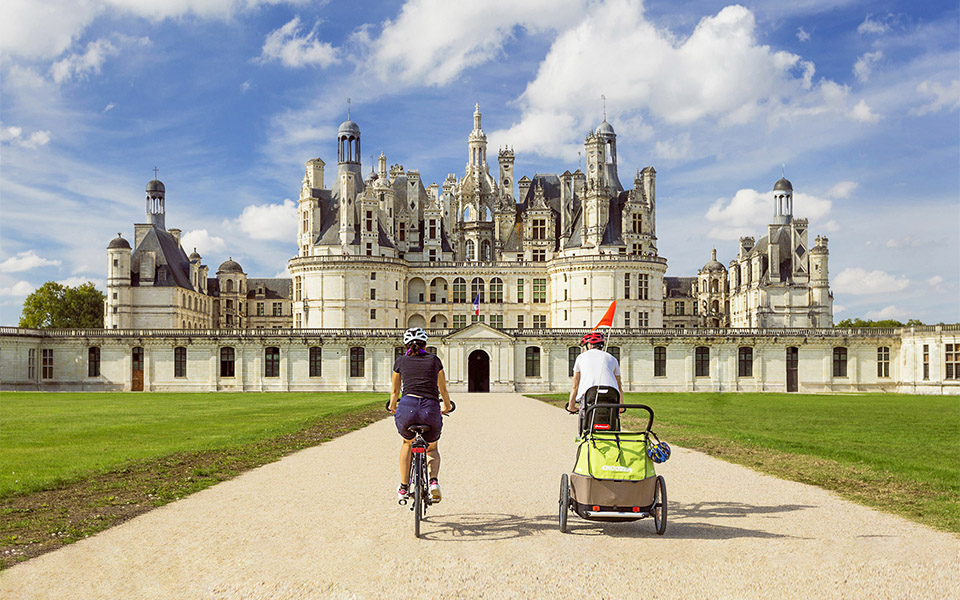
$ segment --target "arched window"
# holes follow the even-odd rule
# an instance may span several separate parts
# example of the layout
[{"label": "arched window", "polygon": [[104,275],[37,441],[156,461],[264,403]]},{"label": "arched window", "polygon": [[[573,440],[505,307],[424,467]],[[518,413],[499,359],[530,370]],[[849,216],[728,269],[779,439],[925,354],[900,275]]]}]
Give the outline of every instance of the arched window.
[{"label": "arched window", "polygon": [[753,363],[753,351],[752,347],[740,347],[738,350],[738,377],[752,377],[753,375],[752,371]]},{"label": "arched window", "polygon": [[453,303],[466,303],[466,283],[465,278],[459,277],[454,280],[453,287]]},{"label": "arched window", "polygon": [[489,288],[490,289],[489,302],[494,303],[503,303],[503,281],[498,277],[496,277],[491,280]]},{"label": "arched window", "polygon": [[88,349],[88,377],[100,377],[100,371],[101,351],[100,347],[94,346]]},{"label": "arched window", "polygon": [[352,347],[350,350],[350,377],[364,377],[364,348],[360,347]]},{"label": "arched window", "polygon": [[540,348],[531,346],[525,349],[525,371],[526,377],[540,377],[541,370],[540,365],[540,356],[541,352]]},{"label": "arched window", "polygon": [[235,350],[231,347],[223,347],[220,351],[220,377],[235,377]]},{"label": "arched window", "polygon": [[489,241],[485,240],[481,242],[481,260],[486,261],[490,261],[492,257],[491,256],[491,246]]},{"label": "arched window", "polygon": [[480,303],[485,303],[484,295],[485,289],[483,278],[477,277],[472,280],[471,285],[471,295],[470,293],[471,300],[479,298]]},{"label": "arched window", "polygon": [[469,221],[471,217],[471,211],[469,206],[468,206],[464,208],[463,215],[463,220],[465,221]]},{"label": "arched window", "polygon": [[264,377],[280,377],[280,349],[277,347],[266,347],[264,354]]},{"label": "arched window", "polygon": [[473,240],[467,240],[465,244],[465,257],[467,261],[472,261],[476,260],[475,248],[475,244]]},{"label": "arched window", "polygon": [[568,376],[573,378],[574,374],[574,369],[576,358],[581,354],[581,348],[578,346],[572,346],[568,348]]},{"label": "arched window", "polygon": [[709,377],[709,347],[697,347],[695,350],[695,377]]},{"label": "arched window", "polygon": [[225,286],[225,291],[228,292],[233,292],[234,290],[234,285],[232,280],[227,278]]},{"label": "arched window", "polygon": [[322,348],[318,347],[311,347],[309,351],[309,377],[321,377],[322,369]]}]

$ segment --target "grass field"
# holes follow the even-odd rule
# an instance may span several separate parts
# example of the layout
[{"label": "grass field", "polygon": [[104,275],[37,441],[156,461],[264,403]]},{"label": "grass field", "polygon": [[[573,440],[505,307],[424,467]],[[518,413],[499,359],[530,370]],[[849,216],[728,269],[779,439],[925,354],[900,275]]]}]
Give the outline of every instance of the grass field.
[{"label": "grass field", "polygon": [[25,393],[4,393],[0,408],[0,497],[40,490],[94,473],[105,472],[131,461],[155,458],[182,452],[213,450],[237,446],[294,432],[323,417],[380,405],[384,400],[373,394],[261,393],[223,394],[209,393]]},{"label": "grass field", "polygon": [[331,393],[175,393],[4,393],[0,402],[0,569],[101,531],[133,517],[299,450],[352,431],[387,416],[382,407],[386,395]]},{"label": "grass field", "polygon": [[[664,441],[695,449],[784,478],[819,486],[839,492],[843,497],[949,531],[960,532],[960,397],[876,394],[846,395],[751,394],[675,394],[626,394],[626,402],[651,405],[656,414],[654,429]],[[558,405],[566,402],[567,394],[537,397]],[[626,424],[642,428],[638,420]]]}]

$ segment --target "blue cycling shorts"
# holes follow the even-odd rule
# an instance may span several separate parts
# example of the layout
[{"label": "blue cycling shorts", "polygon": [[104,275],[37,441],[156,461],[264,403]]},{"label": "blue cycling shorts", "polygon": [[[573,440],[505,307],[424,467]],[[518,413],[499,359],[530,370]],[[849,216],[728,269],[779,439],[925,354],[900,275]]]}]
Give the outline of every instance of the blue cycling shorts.
[{"label": "blue cycling shorts", "polygon": [[399,399],[395,414],[395,423],[399,434],[406,440],[414,439],[415,434],[407,430],[411,425],[422,424],[430,426],[430,431],[423,434],[423,439],[430,443],[437,441],[440,437],[442,426],[442,419],[440,401],[433,399],[404,395]]}]

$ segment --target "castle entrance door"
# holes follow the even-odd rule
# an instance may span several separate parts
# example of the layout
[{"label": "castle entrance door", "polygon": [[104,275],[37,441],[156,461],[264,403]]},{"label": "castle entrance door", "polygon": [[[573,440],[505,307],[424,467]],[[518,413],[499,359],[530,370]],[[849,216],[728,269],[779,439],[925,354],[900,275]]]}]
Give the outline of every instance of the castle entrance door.
[{"label": "castle entrance door", "polygon": [[475,350],[468,356],[468,392],[489,392],[489,382],[490,360],[488,354],[482,350]]},{"label": "castle entrance door", "polygon": [[798,392],[798,347],[788,347],[786,350],[786,374],[787,392]]},{"label": "castle entrance door", "polygon": [[134,347],[132,354],[132,382],[131,391],[143,391],[144,387],[144,349],[141,347]]}]

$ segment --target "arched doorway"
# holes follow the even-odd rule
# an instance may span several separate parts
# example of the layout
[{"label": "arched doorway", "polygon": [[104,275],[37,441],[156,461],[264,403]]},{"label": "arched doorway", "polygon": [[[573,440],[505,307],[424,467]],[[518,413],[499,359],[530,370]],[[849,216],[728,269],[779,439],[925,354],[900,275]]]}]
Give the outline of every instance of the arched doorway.
[{"label": "arched doorway", "polygon": [[489,383],[490,361],[488,354],[482,350],[475,350],[468,356],[468,392],[489,392]]}]

